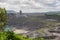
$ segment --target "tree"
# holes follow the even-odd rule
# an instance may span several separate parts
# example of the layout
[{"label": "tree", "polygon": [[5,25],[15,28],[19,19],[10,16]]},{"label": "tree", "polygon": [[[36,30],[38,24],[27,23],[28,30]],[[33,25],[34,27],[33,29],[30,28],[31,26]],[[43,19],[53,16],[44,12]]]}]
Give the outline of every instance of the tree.
[{"label": "tree", "polygon": [[0,8],[0,31],[3,31],[6,25],[7,19],[6,13],[6,9],[4,8]]}]

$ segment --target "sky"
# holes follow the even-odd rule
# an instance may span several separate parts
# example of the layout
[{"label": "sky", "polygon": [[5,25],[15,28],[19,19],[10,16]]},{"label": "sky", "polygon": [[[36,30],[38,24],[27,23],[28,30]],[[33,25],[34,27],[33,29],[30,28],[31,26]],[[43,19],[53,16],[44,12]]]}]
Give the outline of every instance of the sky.
[{"label": "sky", "polygon": [[6,8],[8,10],[14,10],[18,12],[20,10],[22,10],[24,12],[42,12],[55,11],[60,11],[60,0],[0,0],[0,7],[2,8]]}]

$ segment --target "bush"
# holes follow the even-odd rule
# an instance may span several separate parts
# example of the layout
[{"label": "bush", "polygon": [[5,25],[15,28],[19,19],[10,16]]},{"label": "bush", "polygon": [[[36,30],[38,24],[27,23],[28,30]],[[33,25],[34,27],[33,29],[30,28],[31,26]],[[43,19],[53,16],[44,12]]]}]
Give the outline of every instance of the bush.
[{"label": "bush", "polygon": [[19,35],[9,31],[7,32],[0,32],[0,40],[33,40],[30,38],[22,36],[24,35]]},{"label": "bush", "polygon": [[45,39],[41,37],[37,37],[32,40],[43,40]]},{"label": "bush", "polygon": [[9,32],[0,32],[0,40],[44,40],[44,38],[40,38],[38,37],[33,39],[23,35],[16,34],[13,32],[7,31]]}]

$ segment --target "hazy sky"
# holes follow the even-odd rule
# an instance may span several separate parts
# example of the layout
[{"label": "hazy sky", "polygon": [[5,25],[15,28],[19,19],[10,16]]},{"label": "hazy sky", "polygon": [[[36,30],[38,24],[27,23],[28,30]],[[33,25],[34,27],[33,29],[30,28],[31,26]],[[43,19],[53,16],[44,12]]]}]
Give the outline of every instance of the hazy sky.
[{"label": "hazy sky", "polygon": [[52,11],[59,11],[60,9],[60,0],[0,0],[0,7],[4,7],[9,10],[9,9],[12,10],[16,10],[17,11],[22,10],[24,12],[39,12]]}]

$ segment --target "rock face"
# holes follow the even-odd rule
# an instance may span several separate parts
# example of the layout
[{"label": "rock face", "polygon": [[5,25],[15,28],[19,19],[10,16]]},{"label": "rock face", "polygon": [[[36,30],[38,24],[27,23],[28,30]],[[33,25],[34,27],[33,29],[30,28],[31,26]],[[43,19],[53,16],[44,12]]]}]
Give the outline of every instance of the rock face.
[{"label": "rock face", "polygon": [[[60,40],[60,27],[55,27],[55,29],[51,30],[48,31],[55,36],[57,37],[53,39],[56,40]],[[58,25],[60,26],[59,23]]]},{"label": "rock face", "polygon": [[22,29],[15,29],[13,32],[17,34],[23,34],[28,32],[30,32]]},{"label": "rock face", "polygon": [[37,29],[43,28],[45,25],[45,24],[46,23],[42,22],[37,21],[39,22],[29,19],[29,16],[28,18],[24,17],[22,17],[10,16],[8,21],[7,24],[7,25],[11,25],[18,28],[22,29],[31,30],[32,31],[33,29],[33,31]]}]

